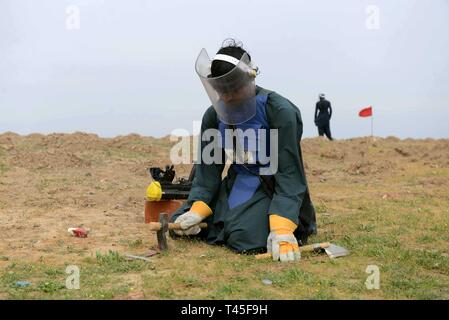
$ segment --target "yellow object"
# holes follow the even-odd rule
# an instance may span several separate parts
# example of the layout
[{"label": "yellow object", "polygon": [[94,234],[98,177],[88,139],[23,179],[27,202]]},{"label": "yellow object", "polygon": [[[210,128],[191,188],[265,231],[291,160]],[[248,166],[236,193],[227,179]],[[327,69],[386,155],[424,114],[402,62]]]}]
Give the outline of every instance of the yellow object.
[{"label": "yellow object", "polygon": [[201,201],[195,201],[192,205],[190,211],[194,212],[198,214],[202,217],[205,218],[211,215],[212,214],[212,210],[210,208],[205,202]]},{"label": "yellow object", "polygon": [[298,244],[294,244],[285,242],[281,242],[279,248],[279,252],[282,256],[282,254],[286,254],[289,252],[294,251],[292,252],[299,251],[299,247]]},{"label": "yellow object", "polygon": [[[293,237],[293,233],[298,226],[290,220],[281,216],[273,214],[269,216],[270,230],[273,231],[277,235],[286,235],[291,234]],[[288,254],[290,252],[299,252],[299,247],[297,243],[283,242],[279,242],[279,251],[280,255]]]},{"label": "yellow object", "polygon": [[249,71],[248,70],[249,75],[255,78],[257,77],[258,73],[258,69],[253,69]]},{"label": "yellow object", "polygon": [[158,201],[161,199],[162,195],[162,189],[160,183],[157,181],[153,181],[147,188],[146,192],[146,196],[149,201]]},{"label": "yellow object", "polygon": [[275,232],[277,234],[286,234],[293,233],[297,227],[297,225],[290,220],[286,218],[282,217],[278,215],[273,214],[269,216],[270,228],[270,230]]}]

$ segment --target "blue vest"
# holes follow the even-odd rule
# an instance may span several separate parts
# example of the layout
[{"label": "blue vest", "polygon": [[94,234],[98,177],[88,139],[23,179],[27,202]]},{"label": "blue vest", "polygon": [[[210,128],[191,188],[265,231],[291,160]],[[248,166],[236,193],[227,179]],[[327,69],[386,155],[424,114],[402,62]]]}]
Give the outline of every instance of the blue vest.
[{"label": "blue vest", "polygon": [[[228,198],[228,203],[230,210],[245,202],[251,198],[261,183],[258,175],[260,167],[265,166],[269,166],[269,163],[261,165],[258,161],[260,159],[259,144],[259,130],[265,130],[266,142],[264,156],[268,157],[270,148],[269,137],[270,137],[269,130],[270,129],[266,113],[266,104],[269,96],[260,94],[256,96],[256,113],[254,117],[244,123],[234,126],[235,129],[240,129],[244,132],[247,130],[253,130],[255,134],[251,134],[246,138],[238,136],[236,143],[240,144],[245,152],[251,152],[255,157],[256,163],[245,164],[246,168],[241,164],[235,163],[231,165],[232,169],[237,173],[233,186]],[[222,138],[220,147],[232,150],[233,142],[225,133],[225,129],[231,129],[230,127],[219,120],[218,127]],[[247,172],[249,168],[254,174]]]}]

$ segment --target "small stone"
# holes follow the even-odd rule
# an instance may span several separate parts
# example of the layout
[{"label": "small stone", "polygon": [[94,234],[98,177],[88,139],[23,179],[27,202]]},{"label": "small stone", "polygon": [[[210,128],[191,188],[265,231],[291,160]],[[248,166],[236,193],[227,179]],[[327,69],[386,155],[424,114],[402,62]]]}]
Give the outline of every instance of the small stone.
[{"label": "small stone", "polygon": [[264,285],[272,285],[273,282],[271,280],[267,279],[263,279],[262,282]]},{"label": "small stone", "polygon": [[15,285],[19,287],[26,287],[32,284],[28,281],[18,281],[14,283],[16,284]]},{"label": "small stone", "polygon": [[156,255],[160,253],[156,250],[153,250],[151,249],[143,256],[147,257],[151,257]]}]

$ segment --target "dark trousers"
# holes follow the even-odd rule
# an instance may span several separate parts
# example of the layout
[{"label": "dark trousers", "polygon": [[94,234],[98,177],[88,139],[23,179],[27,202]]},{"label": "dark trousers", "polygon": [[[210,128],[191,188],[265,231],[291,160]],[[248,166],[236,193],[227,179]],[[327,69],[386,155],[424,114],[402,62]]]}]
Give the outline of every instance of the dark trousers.
[{"label": "dark trousers", "polygon": [[326,135],[326,136],[329,140],[333,140],[332,135],[331,137],[330,126],[328,123],[327,125],[319,126],[318,129],[318,134],[321,136]]}]

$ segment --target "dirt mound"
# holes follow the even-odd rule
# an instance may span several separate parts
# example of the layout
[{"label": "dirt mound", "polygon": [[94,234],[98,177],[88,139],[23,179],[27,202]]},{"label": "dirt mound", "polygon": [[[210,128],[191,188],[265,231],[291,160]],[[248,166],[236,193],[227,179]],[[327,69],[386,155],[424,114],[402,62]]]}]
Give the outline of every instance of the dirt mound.
[{"label": "dirt mound", "polygon": [[37,140],[36,142],[39,147],[69,150],[73,152],[89,150],[96,150],[104,148],[104,141],[95,134],[90,134],[79,132],[71,134],[66,134],[56,133],[45,136],[33,135],[33,138]]},{"label": "dirt mound", "polygon": [[[136,134],[132,134],[110,138],[101,138],[94,134],[79,132],[71,134],[54,133],[49,135],[35,134],[21,136],[11,132],[0,134],[0,156],[3,164],[9,161],[11,167],[15,166],[32,169],[41,168],[83,168],[90,167],[94,163],[99,165],[116,160],[129,167],[130,171],[141,176],[146,176],[144,166],[164,166],[169,163],[169,152],[172,145],[176,143],[171,141],[169,135],[162,138],[147,137]],[[401,140],[395,137],[379,138],[362,137],[344,140],[328,141],[321,138],[305,138],[301,143],[305,166],[314,175],[319,175],[328,171],[343,171],[352,175],[361,174],[365,175],[397,170],[410,163],[420,162],[427,166],[436,167],[449,167],[449,141],[443,139],[439,140],[429,139],[419,140],[409,139]]]},{"label": "dirt mound", "polygon": [[13,148],[14,145],[18,143],[22,137],[20,135],[10,132],[5,132],[7,133],[0,134],[0,147],[1,149],[5,149],[7,150]]},{"label": "dirt mound", "polygon": [[368,175],[384,173],[398,168],[398,165],[391,161],[387,160],[383,160],[381,161],[358,161],[350,164],[344,171],[351,175]]},{"label": "dirt mound", "polygon": [[10,165],[15,166],[31,169],[44,169],[42,168],[51,169],[78,168],[86,168],[91,166],[91,162],[89,160],[83,159],[71,152],[50,150],[51,151],[22,152],[14,156],[11,161]]}]

